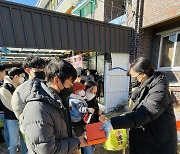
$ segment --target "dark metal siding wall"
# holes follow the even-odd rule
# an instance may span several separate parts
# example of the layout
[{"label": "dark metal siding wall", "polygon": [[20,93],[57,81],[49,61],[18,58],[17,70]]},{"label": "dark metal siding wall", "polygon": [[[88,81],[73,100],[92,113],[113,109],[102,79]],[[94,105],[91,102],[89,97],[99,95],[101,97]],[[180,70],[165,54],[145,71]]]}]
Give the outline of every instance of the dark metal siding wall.
[{"label": "dark metal siding wall", "polygon": [[0,1],[0,47],[11,47],[47,49],[56,49],[69,50],[67,49],[76,50],[88,51],[105,52],[117,52],[128,53],[130,49],[132,29],[126,27],[113,25],[102,22],[97,21],[64,14],[32,7],[4,1]]}]

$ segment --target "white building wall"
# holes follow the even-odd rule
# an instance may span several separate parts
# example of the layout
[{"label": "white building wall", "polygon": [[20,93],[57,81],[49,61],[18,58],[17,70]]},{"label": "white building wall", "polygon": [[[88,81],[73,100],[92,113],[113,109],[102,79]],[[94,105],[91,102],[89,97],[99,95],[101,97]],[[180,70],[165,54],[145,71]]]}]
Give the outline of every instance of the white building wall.
[{"label": "white building wall", "polygon": [[86,18],[93,19],[97,20],[104,21],[104,0],[100,0],[102,1],[97,1],[97,4],[94,14],[91,15],[90,13],[87,17],[86,15]]},{"label": "white building wall", "polygon": [[[96,20],[104,21],[104,2],[103,4],[104,0],[101,1],[97,1],[97,7],[95,11],[94,18]],[[103,1],[103,2],[102,3],[102,1]]]},{"label": "white building wall", "polygon": [[71,7],[75,4],[79,3],[78,2],[78,0],[76,0],[77,2],[77,3],[73,3],[74,0],[73,1],[69,0],[64,0],[60,3],[62,4],[59,4],[59,8],[58,6],[55,11],[64,13]]},{"label": "white building wall", "polygon": [[129,54],[119,53],[111,53],[112,63],[112,68],[115,67],[120,67],[127,70],[129,67]]}]

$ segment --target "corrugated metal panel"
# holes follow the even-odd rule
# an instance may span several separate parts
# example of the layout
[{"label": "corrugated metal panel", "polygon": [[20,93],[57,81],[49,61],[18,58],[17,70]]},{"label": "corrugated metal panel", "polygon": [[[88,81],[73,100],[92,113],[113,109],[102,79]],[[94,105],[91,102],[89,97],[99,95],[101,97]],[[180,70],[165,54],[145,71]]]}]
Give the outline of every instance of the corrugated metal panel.
[{"label": "corrugated metal panel", "polygon": [[128,53],[130,49],[132,29],[126,27],[108,24],[103,22],[81,18],[76,16],[68,15],[51,11],[45,10],[39,8],[31,7],[5,1],[0,1],[0,46],[3,47],[31,48],[53,49],[72,50],[90,51],[103,52],[119,52]]}]

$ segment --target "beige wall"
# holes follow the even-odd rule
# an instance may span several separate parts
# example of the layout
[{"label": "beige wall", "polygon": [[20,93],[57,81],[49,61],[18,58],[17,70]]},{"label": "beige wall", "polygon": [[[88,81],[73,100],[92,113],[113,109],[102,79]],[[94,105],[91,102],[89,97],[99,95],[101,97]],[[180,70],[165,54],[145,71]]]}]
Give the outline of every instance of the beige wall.
[{"label": "beige wall", "polygon": [[104,21],[104,2],[103,4],[104,0],[100,0],[102,1],[97,1],[97,8],[96,8],[94,13],[92,16],[91,14],[87,16],[86,17],[86,18],[93,19],[97,20]]},{"label": "beige wall", "polygon": [[180,16],[180,0],[144,0],[144,14],[143,23],[143,27],[146,27],[154,24],[157,23],[168,20],[175,17]]},{"label": "beige wall", "polygon": [[[97,7],[95,11],[94,18],[94,19],[102,21],[104,21],[104,3],[100,2],[102,1],[97,1]],[[105,0],[101,0],[103,1]]]}]

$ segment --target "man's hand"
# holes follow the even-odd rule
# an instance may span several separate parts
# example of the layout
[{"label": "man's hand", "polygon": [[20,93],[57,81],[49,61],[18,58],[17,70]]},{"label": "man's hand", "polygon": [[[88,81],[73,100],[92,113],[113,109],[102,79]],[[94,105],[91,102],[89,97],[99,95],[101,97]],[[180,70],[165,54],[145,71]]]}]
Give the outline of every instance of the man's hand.
[{"label": "man's hand", "polygon": [[80,147],[84,147],[88,145],[87,142],[87,138],[86,133],[83,133],[82,135],[78,137],[80,141]]}]

